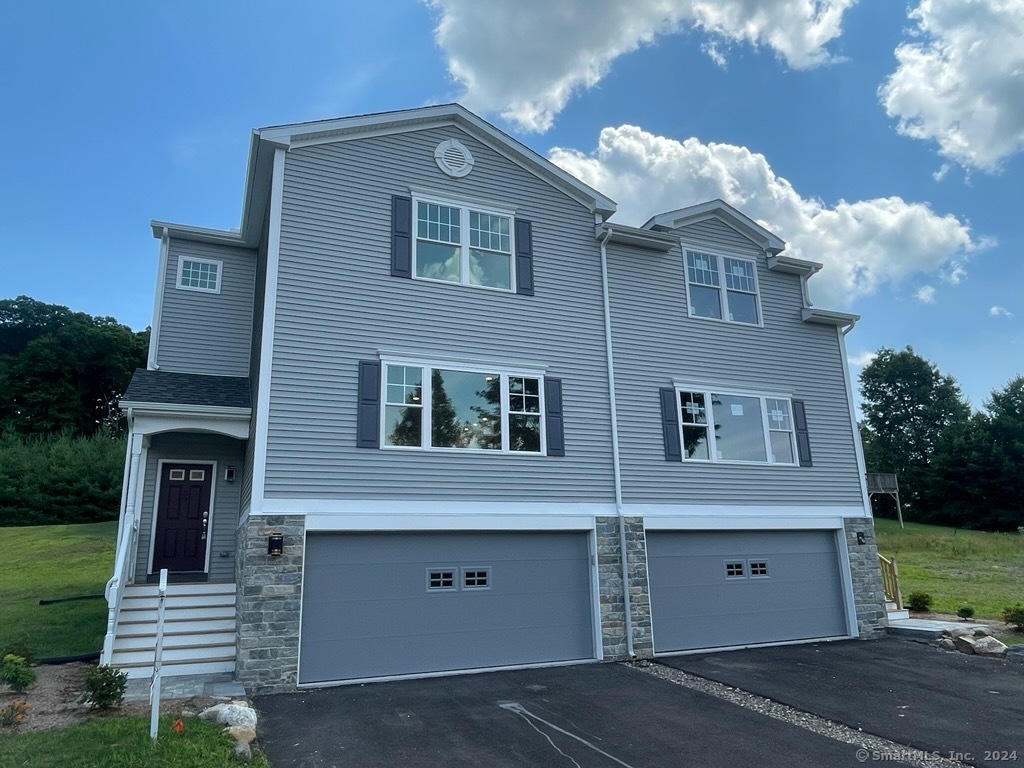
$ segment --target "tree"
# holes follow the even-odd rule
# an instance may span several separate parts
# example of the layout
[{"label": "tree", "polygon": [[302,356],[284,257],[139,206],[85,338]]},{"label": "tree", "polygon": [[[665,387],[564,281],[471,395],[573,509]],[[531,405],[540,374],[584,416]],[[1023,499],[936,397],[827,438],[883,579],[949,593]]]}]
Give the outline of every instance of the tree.
[{"label": "tree", "polygon": [[862,372],[860,376],[865,435],[864,446],[869,472],[894,472],[899,476],[901,499],[918,520],[929,519],[925,500],[941,495],[944,478],[937,476],[932,466],[935,456],[948,454],[968,423],[970,409],[955,379],[942,375],[934,364],[919,356],[908,346],[905,350],[881,349],[876,357]]},{"label": "tree", "polygon": [[87,436],[110,424],[111,402],[122,394],[136,368],[145,366],[150,331],[137,332],[109,317],[95,317],[21,296],[16,299],[0,300],[0,429],[11,429],[24,436],[50,435],[65,432]]}]

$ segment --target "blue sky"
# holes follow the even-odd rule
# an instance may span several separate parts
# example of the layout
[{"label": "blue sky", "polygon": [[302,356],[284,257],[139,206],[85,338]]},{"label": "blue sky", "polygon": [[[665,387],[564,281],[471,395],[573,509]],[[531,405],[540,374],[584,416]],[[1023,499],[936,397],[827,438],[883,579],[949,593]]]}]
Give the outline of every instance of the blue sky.
[{"label": "blue sky", "polygon": [[794,254],[827,264],[813,282],[816,305],[864,316],[848,339],[854,374],[874,349],[910,345],[959,381],[975,407],[1024,368],[1024,214],[1024,2],[1020,0],[807,0],[630,0],[467,0],[338,2],[110,2],[100,3],[43,2],[8,4],[0,30],[0,85],[6,117],[0,125],[0,299],[22,294],[141,327],[149,325],[158,248],[147,224],[153,218],[222,229],[238,226],[250,130],[259,127],[457,100],[620,202],[615,220],[637,225],[657,213],[720,196],[781,235]]}]

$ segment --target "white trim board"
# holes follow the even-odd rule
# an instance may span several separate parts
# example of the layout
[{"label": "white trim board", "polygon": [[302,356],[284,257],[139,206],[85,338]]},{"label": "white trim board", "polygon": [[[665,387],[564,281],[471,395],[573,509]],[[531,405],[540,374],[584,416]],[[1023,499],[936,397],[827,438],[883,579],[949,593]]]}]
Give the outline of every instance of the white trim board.
[{"label": "white trim board", "polygon": [[539,515],[525,517],[521,515],[509,514],[487,516],[473,515],[405,515],[399,514],[384,516],[378,514],[344,515],[307,514],[305,530],[313,532],[344,531],[484,531],[592,531],[596,525],[593,516]]},{"label": "white trim board", "polygon": [[592,517],[616,515],[615,503],[610,499],[606,502],[561,503],[557,502],[505,502],[441,500],[433,501],[401,499],[372,500],[360,499],[329,499],[267,498],[259,510],[253,510],[252,514],[276,515],[297,514],[313,515],[318,514],[335,516],[358,515],[400,516],[412,519],[422,516],[429,516],[466,518],[479,517],[484,520],[498,515],[519,516],[553,516]]}]

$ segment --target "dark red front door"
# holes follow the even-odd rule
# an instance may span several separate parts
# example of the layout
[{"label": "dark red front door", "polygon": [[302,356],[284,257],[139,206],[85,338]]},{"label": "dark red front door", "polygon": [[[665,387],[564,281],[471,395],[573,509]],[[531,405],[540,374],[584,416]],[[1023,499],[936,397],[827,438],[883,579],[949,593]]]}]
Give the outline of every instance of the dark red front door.
[{"label": "dark red front door", "polygon": [[211,495],[213,466],[206,464],[176,464],[164,463],[161,469],[160,496],[158,506],[152,572],[156,573],[165,568],[172,572],[179,571],[205,571]]}]

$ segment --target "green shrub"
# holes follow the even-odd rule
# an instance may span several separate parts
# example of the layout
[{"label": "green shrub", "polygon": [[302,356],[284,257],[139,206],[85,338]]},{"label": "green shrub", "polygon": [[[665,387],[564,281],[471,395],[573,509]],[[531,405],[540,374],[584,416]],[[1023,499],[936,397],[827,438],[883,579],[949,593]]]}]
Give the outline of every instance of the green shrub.
[{"label": "green shrub", "polygon": [[0,679],[12,689],[17,692],[22,692],[36,680],[36,674],[23,657],[12,654],[6,654],[0,664]]},{"label": "green shrub", "polygon": [[124,698],[128,678],[126,672],[107,666],[95,666],[87,670],[85,679],[86,693],[86,698],[92,708],[101,709],[108,709],[121,704]]},{"label": "green shrub", "polygon": [[906,604],[909,610],[917,612],[925,612],[930,610],[932,603],[932,596],[924,592],[914,592],[909,595]]},{"label": "green shrub", "polygon": [[957,615],[961,618],[965,620],[972,618],[975,614],[975,610],[972,606],[964,605],[957,609]]},{"label": "green shrub", "polygon": [[1013,625],[1016,631],[1020,632],[1024,632],[1024,605],[1018,604],[1014,606],[1006,608],[1002,613],[1002,619],[1007,623]]}]

